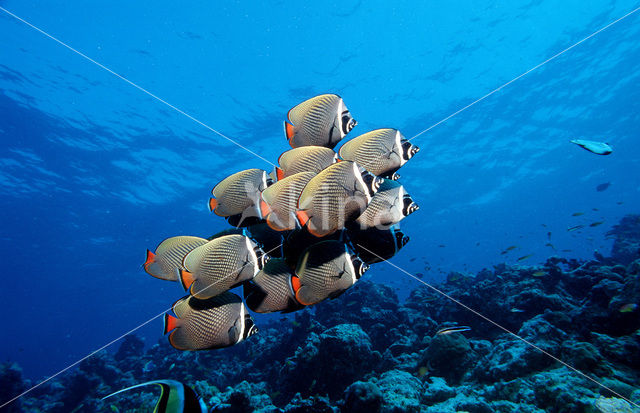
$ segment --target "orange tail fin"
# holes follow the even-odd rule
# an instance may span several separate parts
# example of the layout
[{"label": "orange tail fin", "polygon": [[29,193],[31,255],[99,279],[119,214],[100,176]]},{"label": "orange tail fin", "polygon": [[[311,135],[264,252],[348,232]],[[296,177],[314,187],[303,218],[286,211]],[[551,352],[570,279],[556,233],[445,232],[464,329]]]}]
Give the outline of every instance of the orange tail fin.
[{"label": "orange tail fin", "polygon": [[148,265],[149,265],[155,261],[155,254],[149,250],[147,248],[146,260],[143,266],[146,269]]},{"label": "orange tail fin", "polygon": [[180,270],[179,272],[179,276],[180,282],[182,286],[185,291],[188,291],[191,286],[195,281],[195,278],[193,274],[185,270]]},{"label": "orange tail fin", "polygon": [[209,211],[212,212],[214,211],[218,204],[218,202],[214,197],[210,198],[208,205],[209,207]]},{"label": "orange tail fin", "polygon": [[164,330],[163,334],[166,334],[178,327],[178,323],[179,319],[167,313],[164,317]]},{"label": "orange tail fin", "polygon": [[303,210],[300,210],[296,211],[296,217],[297,217],[300,224],[303,228],[306,225],[310,218],[307,212]]},{"label": "orange tail fin", "polygon": [[286,121],[284,121],[284,126],[286,138],[289,140],[294,136],[294,126],[288,122]]},{"label": "orange tail fin", "polygon": [[301,286],[301,283],[299,277],[292,275],[291,280],[292,290],[293,288],[294,293],[297,293]]},{"label": "orange tail fin", "polygon": [[269,205],[263,200],[261,198],[260,203],[260,212],[262,216],[263,219],[267,219],[265,218],[271,213],[271,209]]},{"label": "orange tail fin", "polygon": [[285,178],[284,173],[284,171],[279,167],[275,167],[276,175],[278,181]]}]

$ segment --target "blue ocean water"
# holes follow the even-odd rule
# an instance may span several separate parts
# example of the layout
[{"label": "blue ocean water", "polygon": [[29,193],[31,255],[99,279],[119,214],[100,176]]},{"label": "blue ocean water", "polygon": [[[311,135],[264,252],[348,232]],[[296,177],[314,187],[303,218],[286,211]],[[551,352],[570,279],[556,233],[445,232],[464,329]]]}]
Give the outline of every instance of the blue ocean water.
[{"label": "blue ocean water", "polygon": [[[50,375],[164,311],[183,293],[179,286],[149,277],[141,268],[146,247],[152,249],[166,237],[181,234],[208,236],[227,227],[224,221],[208,213],[206,203],[213,184],[242,168],[271,166],[7,14],[0,11],[0,134],[4,149],[0,157],[1,242],[4,277],[0,298],[5,307],[1,359],[20,363],[26,376],[35,379]],[[346,1],[315,5],[298,2],[241,3],[104,2],[4,0],[1,6],[273,162],[288,147],[281,128],[288,108],[319,93],[339,93],[359,123],[352,136],[380,127],[394,127],[410,138],[638,6],[634,1],[556,1],[405,3]],[[640,144],[637,137],[640,120],[640,41],[640,16],[634,14],[415,139],[422,150],[402,171],[403,181],[421,209],[401,224],[412,240],[392,262],[434,283],[451,271],[473,272],[531,254],[522,264],[540,263],[553,254],[584,259],[612,247],[604,234],[625,214],[637,213],[640,196]],[[402,297],[419,283],[381,263],[366,276],[393,286]],[[568,143],[573,138],[607,141],[615,148],[611,156],[599,157]],[[161,337],[160,317],[137,332],[151,345]],[[568,226],[585,225],[584,230],[567,232]],[[595,187],[608,181],[612,185],[602,192]]]}]

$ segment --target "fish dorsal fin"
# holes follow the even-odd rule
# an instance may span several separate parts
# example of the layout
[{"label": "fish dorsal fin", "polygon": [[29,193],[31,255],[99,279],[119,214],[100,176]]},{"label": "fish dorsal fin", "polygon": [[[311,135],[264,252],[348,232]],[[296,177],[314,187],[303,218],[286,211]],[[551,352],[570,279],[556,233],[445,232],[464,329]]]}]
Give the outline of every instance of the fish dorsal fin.
[{"label": "fish dorsal fin", "polygon": [[340,157],[346,160],[356,160],[357,155],[364,155],[359,152],[370,152],[372,148],[376,147],[380,145],[387,151],[393,151],[399,131],[391,128],[383,128],[370,131],[349,140],[340,148],[339,153]]},{"label": "fish dorsal fin", "polygon": [[337,108],[341,99],[338,95],[332,94],[323,94],[307,100],[290,109],[287,115],[288,120],[296,126],[298,126],[310,112],[313,109],[317,107],[329,107],[334,106]]},{"label": "fish dorsal fin", "polygon": [[228,188],[238,182],[243,180],[247,180],[259,182],[267,172],[261,169],[254,168],[252,169],[248,169],[237,172],[225,178],[216,185],[212,190],[212,195],[217,198],[220,198]]},{"label": "fish dorsal fin", "polygon": [[166,251],[179,245],[187,243],[199,242],[204,241],[203,243],[207,243],[206,239],[198,237],[192,236],[174,236],[176,237],[171,237],[164,240],[160,243],[156,249],[156,254],[161,254]]}]

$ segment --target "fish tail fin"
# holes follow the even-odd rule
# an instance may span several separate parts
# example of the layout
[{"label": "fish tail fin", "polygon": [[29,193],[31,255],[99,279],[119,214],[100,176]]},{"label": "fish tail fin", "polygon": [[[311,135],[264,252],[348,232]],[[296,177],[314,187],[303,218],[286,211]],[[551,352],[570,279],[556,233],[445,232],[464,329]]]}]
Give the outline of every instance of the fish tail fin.
[{"label": "fish tail fin", "polygon": [[271,212],[271,208],[270,207],[265,201],[261,199],[259,207],[261,216],[263,218],[265,218],[269,216]]},{"label": "fish tail fin", "polygon": [[308,222],[310,218],[307,212],[303,210],[299,210],[297,211],[296,212],[296,216],[301,226],[304,227]]},{"label": "fish tail fin", "polygon": [[146,256],[146,260],[144,264],[143,265],[145,269],[152,263],[155,261],[155,257],[156,255],[148,249],[147,248]]},{"label": "fish tail fin", "polygon": [[286,121],[284,121],[284,129],[287,140],[289,140],[290,143],[291,141],[291,140],[294,135],[294,126],[290,123]]},{"label": "fish tail fin", "polygon": [[185,270],[179,270],[179,277],[180,283],[184,290],[188,291],[191,286],[195,281],[195,276],[191,273]]},{"label": "fish tail fin", "polygon": [[167,313],[164,316],[163,335],[165,335],[170,332],[177,328],[179,323],[179,319]]},{"label": "fish tail fin", "polygon": [[212,196],[209,200],[208,205],[209,211],[212,212],[214,211],[218,204],[218,201],[213,197]]}]

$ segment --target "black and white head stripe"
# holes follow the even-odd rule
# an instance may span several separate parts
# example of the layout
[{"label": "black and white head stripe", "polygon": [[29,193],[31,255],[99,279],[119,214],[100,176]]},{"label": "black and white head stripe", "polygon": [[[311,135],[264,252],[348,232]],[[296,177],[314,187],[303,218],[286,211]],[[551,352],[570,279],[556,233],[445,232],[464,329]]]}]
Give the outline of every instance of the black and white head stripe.
[{"label": "black and white head stripe", "polygon": [[403,216],[407,216],[416,211],[420,208],[419,207],[413,200],[409,194],[405,194],[403,197],[403,211],[402,209]]},{"label": "black and white head stripe", "polygon": [[259,331],[253,320],[249,314],[245,312],[244,317],[244,329],[242,335],[242,340],[243,340]]}]

